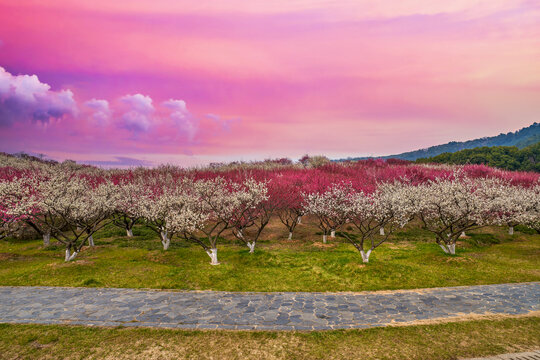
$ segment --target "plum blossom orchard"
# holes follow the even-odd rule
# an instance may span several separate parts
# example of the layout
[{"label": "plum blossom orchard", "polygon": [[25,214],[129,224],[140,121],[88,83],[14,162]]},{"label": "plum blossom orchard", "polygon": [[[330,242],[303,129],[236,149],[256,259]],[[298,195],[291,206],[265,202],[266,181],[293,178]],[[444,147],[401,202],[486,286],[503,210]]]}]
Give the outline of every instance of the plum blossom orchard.
[{"label": "plum blossom orchard", "polygon": [[272,218],[279,219],[287,231],[290,241],[303,216],[308,221],[316,221],[324,243],[337,231],[358,250],[363,261],[367,263],[373,251],[387,240],[393,232],[409,223],[418,224],[433,234],[433,239],[447,254],[455,254],[457,240],[465,232],[484,226],[508,226],[512,235],[514,226],[520,224],[540,230],[540,183],[538,174],[497,170],[484,166],[419,165],[395,160],[372,160],[356,162],[333,163],[319,159],[294,164],[286,159],[249,163],[214,164],[206,168],[186,169],[170,166],[121,170],[105,170],[68,161],[57,163],[0,155],[0,237],[15,236],[22,229],[32,230],[43,238],[45,247],[53,239],[65,247],[65,261],[71,261],[87,246],[93,246],[93,233],[111,223],[123,229],[128,237],[133,237],[133,226],[144,226],[155,232],[165,251],[169,248],[172,240],[196,243],[209,255],[211,265],[218,265],[218,245],[225,231],[229,231],[253,253],[257,242]]}]

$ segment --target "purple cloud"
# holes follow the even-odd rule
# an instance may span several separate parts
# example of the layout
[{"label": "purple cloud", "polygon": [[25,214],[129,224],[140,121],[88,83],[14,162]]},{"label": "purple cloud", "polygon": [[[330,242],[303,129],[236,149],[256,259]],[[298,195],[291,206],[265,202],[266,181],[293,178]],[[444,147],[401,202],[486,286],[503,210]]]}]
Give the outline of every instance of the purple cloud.
[{"label": "purple cloud", "polygon": [[217,125],[219,126],[222,131],[229,132],[231,129],[231,125],[232,125],[236,122],[240,122],[240,119],[225,119],[218,115],[210,113],[209,113],[205,115],[205,116]]},{"label": "purple cloud", "polygon": [[187,109],[185,101],[171,99],[162,103],[163,106],[172,110],[170,117],[175,125],[179,130],[181,134],[185,134],[190,142],[193,140],[198,131],[199,125],[198,121]]},{"label": "purple cloud", "polygon": [[97,124],[103,126],[107,124],[111,116],[111,111],[107,100],[92,99],[84,103],[85,105],[94,111],[91,117]]},{"label": "purple cloud", "polygon": [[149,96],[145,96],[141,94],[137,94],[133,95],[127,95],[121,98],[121,101],[130,109],[121,116],[121,122],[120,126],[129,130],[135,133],[144,132],[148,131],[152,124],[151,115],[155,110],[152,104],[152,100]]},{"label": "purple cloud", "polygon": [[31,121],[38,121],[43,123],[47,123],[52,120],[61,119],[69,115],[76,116],[78,111],[76,103],[73,97],[73,93],[69,90],[52,91],[49,85],[41,82],[36,75],[13,75],[0,66],[0,126],[9,126],[16,122]]}]

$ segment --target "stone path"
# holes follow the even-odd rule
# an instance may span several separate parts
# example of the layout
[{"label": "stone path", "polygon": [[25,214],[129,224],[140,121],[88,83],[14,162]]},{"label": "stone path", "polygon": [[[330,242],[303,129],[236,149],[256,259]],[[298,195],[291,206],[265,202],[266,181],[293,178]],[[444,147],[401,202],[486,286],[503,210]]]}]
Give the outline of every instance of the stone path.
[{"label": "stone path", "polygon": [[536,351],[520,353],[516,353],[499,355],[490,357],[481,358],[467,359],[468,360],[540,360],[540,350],[536,350]]},{"label": "stone path", "polygon": [[527,283],[491,285],[395,291],[346,293],[303,293],[299,292],[261,293],[170,291],[95,288],[25,287],[0,287],[0,322],[20,323],[98,325],[105,326],[137,326],[194,329],[246,329],[269,330],[317,330],[347,328],[362,328],[433,319],[450,318],[467,315],[501,314],[518,315],[540,310],[540,282]]}]

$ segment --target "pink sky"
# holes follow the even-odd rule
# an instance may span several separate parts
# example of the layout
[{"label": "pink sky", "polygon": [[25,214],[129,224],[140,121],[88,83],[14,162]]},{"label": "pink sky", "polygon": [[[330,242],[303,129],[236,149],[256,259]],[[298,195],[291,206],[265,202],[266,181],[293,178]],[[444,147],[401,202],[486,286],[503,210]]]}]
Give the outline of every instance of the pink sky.
[{"label": "pink sky", "polygon": [[157,164],[165,161],[190,166],[215,161],[248,160],[287,156],[295,159],[306,153],[338,157],[393,154],[456,140],[463,140],[515,130],[540,120],[540,1],[470,0],[443,1],[413,0],[394,1],[254,0],[250,1],[106,0],[83,1],[68,0],[0,0],[0,151],[44,153],[53,158],[111,162]]}]

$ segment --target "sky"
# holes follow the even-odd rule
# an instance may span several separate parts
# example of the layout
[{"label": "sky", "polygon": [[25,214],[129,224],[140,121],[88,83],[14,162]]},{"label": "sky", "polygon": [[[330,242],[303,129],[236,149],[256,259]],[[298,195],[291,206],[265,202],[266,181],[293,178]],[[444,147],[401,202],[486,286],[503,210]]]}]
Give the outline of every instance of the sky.
[{"label": "sky", "polygon": [[249,0],[208,1],[200,0],[0,0],[0,152],[40,153],[57,160],[70,159],[106,166],[151,166],[166,162],[190,167],[211,162],[287,157],[295,159],[305,154],[323,154],[331,158],[395,154],[452,141],[460,141],[517,130],[540,120],[540,0],[409,0],[393,1],[341,0]]}]

